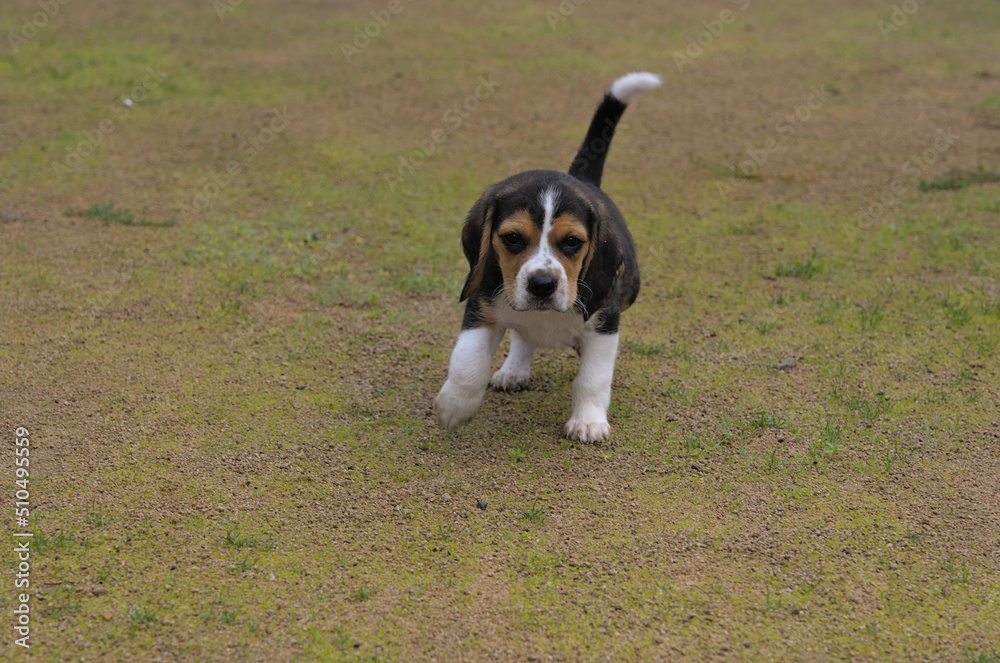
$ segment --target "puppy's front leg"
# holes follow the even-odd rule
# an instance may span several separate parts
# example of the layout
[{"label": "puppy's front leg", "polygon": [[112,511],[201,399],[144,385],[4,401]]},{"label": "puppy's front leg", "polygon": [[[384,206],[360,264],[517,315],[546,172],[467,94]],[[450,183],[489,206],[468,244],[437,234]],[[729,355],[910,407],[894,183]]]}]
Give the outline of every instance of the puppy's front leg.
[{"label": "puppy's front leg", "polygon": [[503,330],[485,326],[462,330],[451,356],[448,378],[434,401],[436,416],[440,424],[449,430],[455,429],[469,421],[480,407],[490,376],[492,358],[503,335]]},{"label": "puppy's front leg", "polygon": [[610,429],[607,419],[607,410],[610,404],[612,381],[619,337],[617,331],[610,334],[593,332],[583,337],[580,350],[581,358],[580,369],[573,386],[573,411],[572,416],[565,426],[565,436],[584,442],[598,442],[609,438]]},{"label": "puppy's front leg", "polygon": [[514,391],[525,387],[529,381],[531,364],[535,353],[535,348],[522,339],[518,333],[512,329],[509,355],[500,369],[492,376],[491,383],[494,388],[501,391]]}]

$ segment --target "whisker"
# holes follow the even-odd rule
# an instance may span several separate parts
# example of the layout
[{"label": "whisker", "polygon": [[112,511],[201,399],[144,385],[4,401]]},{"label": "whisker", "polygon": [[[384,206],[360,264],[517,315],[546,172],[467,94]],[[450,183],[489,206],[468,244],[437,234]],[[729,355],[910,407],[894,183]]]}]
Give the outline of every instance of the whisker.
[{"label": "whisker", "polygon": [[490,297],[491,301],[495,301],[500,295],[504,289],[504,285],[500,284],[493,292]]}]

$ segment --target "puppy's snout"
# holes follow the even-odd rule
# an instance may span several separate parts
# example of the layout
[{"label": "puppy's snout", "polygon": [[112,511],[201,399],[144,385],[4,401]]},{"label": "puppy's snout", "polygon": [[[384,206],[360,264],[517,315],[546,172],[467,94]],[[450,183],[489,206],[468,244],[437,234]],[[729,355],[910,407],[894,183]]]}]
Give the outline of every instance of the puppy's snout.
[{"label": "puppy's snout", "polygon": [[545,298],[554,293],[558,285],[558,281],[556,277],[547,273],[536,273],[529,277],[527,287],[529,293],[538,298]]}]

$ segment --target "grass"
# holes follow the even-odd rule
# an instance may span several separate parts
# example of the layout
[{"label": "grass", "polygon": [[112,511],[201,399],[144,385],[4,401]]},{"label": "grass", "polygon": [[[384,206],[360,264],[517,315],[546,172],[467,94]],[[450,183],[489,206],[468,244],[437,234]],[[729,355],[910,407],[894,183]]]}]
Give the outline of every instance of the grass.
[{"label": "grass", "polygon": [[225,544],[230,547],[235,548],[254,548],[267,551],[275,549],[277,545],[273,539],[262,539],[255,535],[249,535],[241,533],[239,526],[234,525],[228,529],[225,535]]},{"label": "grass", "polygon": [[114,224],[129,226],[162,227],[170,227],[176,223],[176,219],[172,218],[164,221],[151,221],[147,219],[137,218],[131,211],[115,209],[112,201],[101,201],[84,210],[69,210],[65,211],[65,216],[76,216],[101,220],[105,225]]},{"label": "grass", "polygon": [[765,611],[773,611],[782,609],[784,607],[784,603],[781,597],[772,598],[770,590],[768,586],[765,590],[764,602],[763,606]]},{"label": "grass", "polygon": [[46,618],[58,621],[59,620],[71,616],[81,609],[81,600],[77,597],[67,596],[62,598],[59,602],[50,601],[44,606],[43,610]]},{"label": "grass", "polygon": [[778,429],[785,428],[787,424],[785,420],[773,414],[766,412],[760,412],[749,419],[749,424],[752,428],[763,429]]},{"label": "grass", "polygon": [[29,543],[29,548],[40,554],[44,554],[67,549],[74,543],[73,536],[65,531],[60,531],[52,535],[48,535],[43,531],[36,531]]},{"label": "grass", "polygon": [[862,392],[844,395],[835,395],[845,407],[854,412],[864,421],[870,422],[878,418],[883,414],[890,410],[891,404],[884,394],[871,391],[867,393]]},{"label": "grass", "polygon": [[762,335],[766,335],[772,331],[776,327],[776,322],[772,321],[762,320],[754,323],[754,328]]},{"label": "grass", "polygon": [[858,308],[861,329],[865,331],[877,329],[879,325],[885,318],[885,311],[883,307],[880,303],[876,302],[866,305],[860,305]]},{"label": "grass", "polygon": [[733,164],[727,169],[733,178],[744,180],[756,181],[762,179],[762,176],[759,170],[755,168],[744,167],[738,164]]},{"label": "grass", "polygon": [[683,441],[686,450],[691,453],[697,455],[705,446],[697,436],[686,436]]},{"label": "grass", "polygon": [[815,459],[821,457],[831,457],[836,455],[840,450],[840,445],[843,435],[843,429],[831,419],[827,419],[823,426],[817,430],[816,438],[810,448],[810,455]]},{"label": "grass", "polygon": [[85,523],[94,527],[101,528],[108,526],[113,520],[113,518],[99,510],[92,507],[87,513],[84,519]]},{"label": "grass", "polygon": [[537,501],[534,504],[522,513],[522,517],[527,521],[538,524],[544,522],[546,516],[543,508],[537,505]]},{"label": "grass", "polygon": [[802,279],[810,279],[821,271],[821,267],[818,251],[814,250],[810,258],[803,261],[796,261],[789,263],[782,263],[775,266],[774,271],[775,276]]},{"label": "grass", "polygon": [[966,653],[966,660],[970,663],[1000,663],[1000,654],[984,651],[970,651]]},{"label": "grass", "polygon": [[941,300],[941,304],[944,309],[946,317],[951,324],[956,327],[961,327],[968,323],[972,318],[973,314],[969,307],[949,297],[945,297]]},{"label": "grass", "polygon": [[[993,488],[999,483],[992,442],[1000,403],[1000,238],[996,184],[984,181],[931,195],[917,188],[943,173],[963,185],[997,132],[994,81],[996,2],[928,3],[885,39],[877,29],[892,7],[753,3],[707,45],[699,36],[719,11],[693,2],[630,5],[626,31],[617,3],[580,3],[553,29],[546,17],[559,3],[408,3],[349,61],[342,51],[384,7],[244,2],[220,18],[212,4],[165,1],[144,12],[120,12],[100,3],[69,3],[29,42],[0,56],[4,124],[0,279],[0,408],[11,423],[31,429],[32,618],[34,659],[135,660],[150,651],[181,660],[658,660],[671,658],[765,660],[990,660],[1000,639]],[[633,100],[617,129],[602,185],[630,225],[642,275],[642,291],[622,317],[607,445],[578,444],[561,438],[581,360],[571,349],[539,349],[525,393],[488,392],[470,424],[446,433],[434,424],[432,405],[461,326],[467,265],[459,236],[467,211],[486,186],[525,168],[566,169],[602,93],[620,72],[658,66],[664,85]],[[15,34],[37,5],[1,2],[0,23]],[[131,107],[122,107],[149,67],[167,75]],[[947,117],[962,118],[960,139],[943,151],[933,146]],[[903,99],[934,99],[935,113],[886,113]],[[835,74],[841,91],[810,107],[810,95]],[[402,160],[413,169],[395,189],[386,182]],[[500,83],[494,94],[475,96],[483,76]],[[85,144],[106,121],[115,123],[97,145]],[[704,50],[677,69],[689,41]],[[786,357],[802,358],[791,371],[774,369]],[[284,108],[288,126],[268,135]],[[77,154],[77,167],[53,169]]]},{"label": "grass", "polygon": [[640,341],[632,340],[624,340],[621,345],[630,352],[637,355],[645,357],[659,355],[665,350],[665,344],[648,344]]},{"label": "grass", "polygon": [[240,574],[245,573],[254,569],[258,561],[248,558],[244,558],[237,561],[229,567],[229,571],[234,574]]},{"label": "grass", "polygon": [[380,587],[380,584],[372,585],[367,582],[363,583],[352,592],[351,599],[356,602],[361,602],[370,598],[376,594]]},{"label": "grass", "polygon": [[1000,172],[989,170],[980,165],[976,171],[966,171],[953,169],[941,177],[928,180],[921,179],[918,186],[921,192],[949,191],[956,191],[977,184],[984,184],[1000,182]]},{"label": "grass", "polygon": [[238,623],[237,612],[230,610],[222,610],[217,612],[214,607],[208,606],[200,606],[197,616],[206,624],[213,623],[219,623],[228,626],[232,626]]},{"label": "grass", "polygon": [[152,611],[148,609],[143,608],[134,610],[129,613],[129,618],[132,624],[136,626],[144,626],[156,624],[159,620],[156,614]]},{"label": "grass", "polygon": [[527,458],[528,452],[527,442],[521,441],[514,446],[507,450],[508,456],[512,463],[516,463],[520,462]]}]

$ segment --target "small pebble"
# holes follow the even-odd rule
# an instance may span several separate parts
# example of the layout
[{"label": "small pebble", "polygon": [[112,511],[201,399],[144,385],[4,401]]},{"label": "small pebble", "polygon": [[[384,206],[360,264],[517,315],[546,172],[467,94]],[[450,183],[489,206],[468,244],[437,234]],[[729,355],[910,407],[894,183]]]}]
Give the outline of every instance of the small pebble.
[{"label": "small pebble", "polygon": [[448,494],[446,493],[442,495],[441,500],[441,501],[446,502],[450,502],[451,498],[452,497]]},{"label": "small pebble", "polygon": [[794,357],[788,357],[777,364],[775,368],[780,371],[789,371],[795,368],[797,364],[797,359]]},{"label": "small pebble", "polygon": [[476,505],[478,509],[485,511],[487,508],[487,502],[483,500],[477,500]]}]

